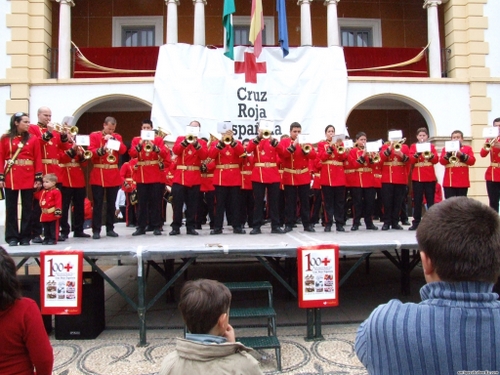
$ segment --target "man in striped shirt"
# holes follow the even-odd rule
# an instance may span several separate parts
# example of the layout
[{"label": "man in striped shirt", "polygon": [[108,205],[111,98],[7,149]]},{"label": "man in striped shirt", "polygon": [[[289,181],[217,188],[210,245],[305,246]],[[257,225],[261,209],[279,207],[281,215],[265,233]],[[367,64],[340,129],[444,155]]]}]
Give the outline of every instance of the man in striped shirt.
[{"label": "man in striped shirt", "polygon": [[500,268],[500,218],[494,210],[475,200],[465,197],[453,197],[430,208],[419,224],[417,236],[426,284],[420,291],[422,302],[417,304],[393,300],[376,308],[365,322],[359,327],[355,344],[356,355],[371,374],[454,374],[472,371],[498,371],[500,367],[500,302],[497,294],[491,291],[497,279]]}]

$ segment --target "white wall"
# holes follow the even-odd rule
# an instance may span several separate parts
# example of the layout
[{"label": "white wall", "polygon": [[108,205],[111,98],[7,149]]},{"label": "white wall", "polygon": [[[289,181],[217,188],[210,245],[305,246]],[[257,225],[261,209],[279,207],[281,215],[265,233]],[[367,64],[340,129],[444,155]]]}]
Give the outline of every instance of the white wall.
[{"label": "white wall", "polygon": [[[488,19],[488,28],[485,32],[485,40],[489,45],[489,53],[486,57],[486,65],[490,70],[491,77],[500,77],[500,24],[499,20],[500,10],[500,1],[496,0],[489,0],[484,6],[484,14]],[[500,113],[496,116],[499,117]]]},{"label": "white wall", "polygon": [[0,0],[0,79],[6,79],[6,70],[11,67],[11,57],[7,55],[6,50],[7,41],[11,41],[11,33],[10,29],[6,25],[6,15],[11,13],[11,0]]},{"label": "white wall", "polygon": [[[500,117],[500,83],[492,83],[487,85],[487,95],[491,100],[492,105],[492,109],[488,115],[488,125],[492,125],[494,119]],[[500,66],[500,61],[496,63]]]}]

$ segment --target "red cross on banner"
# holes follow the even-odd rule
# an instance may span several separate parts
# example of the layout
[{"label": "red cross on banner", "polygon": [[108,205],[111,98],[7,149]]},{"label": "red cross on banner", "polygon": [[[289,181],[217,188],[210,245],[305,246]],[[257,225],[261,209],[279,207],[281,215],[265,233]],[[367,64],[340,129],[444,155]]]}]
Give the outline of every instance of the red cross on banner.
[{"label": "red cross on banner", "polygon": [[245,83],[257,83],[257,73],[266,73],[267,71],[265,62],[257,62],[254,54],[246,52],[244,54],[244,62],[239,62],[235,61],[235,74],[245,73]]}]

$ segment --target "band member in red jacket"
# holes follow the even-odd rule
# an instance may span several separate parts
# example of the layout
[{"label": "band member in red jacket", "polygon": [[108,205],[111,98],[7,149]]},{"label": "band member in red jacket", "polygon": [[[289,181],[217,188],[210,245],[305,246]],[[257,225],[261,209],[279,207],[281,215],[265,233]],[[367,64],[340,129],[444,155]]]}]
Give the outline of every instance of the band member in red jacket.
[{"label": "band member in red jacket", "polygon": [[70,139],[70,143],[74,146],[66,151],[60,151],[59,157],[61,170],[61,180],[59,180],[62,186],[60,188],[63,200],[62,207],[62,215],[59,221],[61,230],[58,241],[63,241],[67,239],[70,231],[69,219],[68,214],[71,203],[73,207],[73,237],[82,237],[87,238],[91,235],[84,233],[84,203],[86,196],[86,185],[84,173],[81,167],[86,165],[91,152],[87,152],[87,159],[85,157],[83,148],[78,146]]},{"label": "band member in red jacket", "polygon": [[244,155],[241,159],[241,181],[242,179],[240,194],[241,206],[241,210],[240,221],[243,227],[247,221],[249,228],[253,226],[254,199],[251,179],[252,173],[254,166],[254,158],[252,153],[248,153],[248,146],[251,140],[247,139],[243,139],[242,145],[245,151]]},{"label": "band member in red jacket", "polygon": [[358,132],[355,137],[356,141],[355,146],[349,152],[348,158],[349,164],[349,169],[353,170],[352,175],[352,181],[351,192],[353,203],[353,224],[350,231],[357,231],[361,223],[361,217],[363,217],[367,230],[378,230],[378,227],[373,224],[373,215],[375,203],[375,192],[372,165],[378,163],[377,159],[378,155],[370,153],[366,151],[366,144],[367,138],[365,132]]},{"label": "band member in red jacket", "polygon": [[224,215],[228,206],[227,217],[231,219],[231,224],[233,228],[233,233],[240,234],[246,233],[242,228],[239,215],[240,211],[240,197],[241,183],[240,160],[244,153],[243,147],[240,141],[234,139],[232,130],[229,130],[222,135],[222,140],[212,142],[209,152],[209,157],[215,161],[215,168],[213,182],[215,189],[216,204],[214,229],[209,233],[212,235],[222,234]]},{"label": "band member in red jacket", "polygon": [[[137,162],[135,168],[134,179],[137,185],[138,207],[138,227],[132,236],[145,235],[147,225],[153,228],[153,235],[161,235],[161,228],[163,223],[162,216],[162,199],[164,192],[164,176],[163,169],[171,164],[170,155],[166,148],[162,137],[156,135],[152,141],[146,141],[137,136],[133,138],[129,152],[130,158],[137,158]],[[142,130],[149,131],[153,131],[153,125],[151,120],[145,119],[142,123]]]},{"label": "band member in red jacket", "polygon": [[279,218],[278,205],[280,185],[281,180],[278,168],[278,156],[277,149],[280,142],[271,135],[264,137],[263,130],[259,128],[258,135],[249,144],[247,148],[247,153],[253,153],[254,157],[254,168],[252,172],[252,184],[255,202],[254,209],[253,228],[250,234],[261,234],[261,226],[263,222],[264,202],[265,193],[267,189],[267,199],[271,221],[271,233],[282,234],[286,232],[279,226]]},{"label": "band member in red jacket", "polygon": [[[65,126],[57,131],[54,125],[51,121],[52,114],[50,108],[44,106],[39,108],[37,114],[39,123],[30,125],[29,132],[38,138],[40,145],[42,165],[43,165],[43,174],[54,173],[58,177],[58,181],[61,182],[61,169],[59,165],[59,155],[60,151],[64,151],[72,147],[68,141],[68,137]],[[32,227],[32,243],[41,243],[42,240],[40,236],[42,232],[42,226],[39,220],[41,212],[38,200],[35,198],[33,204]],[[57,187],[61,187],[60,182]],[[59,240],[64,241],[64,237]]]},{"label": "band member in red jacket", "polygon": [[[444,146],[442,150],[440,159],[440,163],[445,166],[445,170],[443,178],[443,184],[445,199],[456,196],[467,196],[468,190],[470,186],[469,171],[469,167],[474,165],[476,161],[472,147],[463,144],[463,133],[459,130],[455,130],[451,135],[451,141],[460,141],[460,150],[455,153],[447,152]],[[456,158],[452,158],[453,155]]]},{"label": "band member in red jacket", "polygon": [[392,225],[392,229],[402,230],[404,228],[399,225],[399,216],[403,200],[406,193],[406,188],[408,181],[408,173],[407,164],[409,160],[409,147],[402,142],[387,142],[382,147],[380,154],[381,162],[383,163],[382,172],[382,196],[384,208],[384,224],[381,230],[389,230]]},{"label": "band member in red jacket", "polygon": [[[118,237],[118,235],[114,230],[114,225],[115,209],[114,204],[119,189],[122,183],[118,167],[119,155],[126,153],[126,147],[123,142],[121,135],[115,132],[117,123],[114,117],[109,116],[105,118],[102,131],[95,131],[90,134],[90,145],[88,150],[92,152],[92,158],[93,168],[90,174],[90,182],[93,198],[93,216],[92,223],[93,239],[100,239],[100,233],[102,225],[102,214],[104,194],[108,203],[106,209],[106,235],[112,237]],[[114,140],[119,142],[119,150],[113,150],[107,147],[109,140]]]},{"label": "band member in red jacket", "polygon": [[[40,144],[37,138],[28,132],[30,125],[29,117],[26,113],[18,112],[11,117],[9,131],[0,138],[0,189],[5,189],[6,220],[5,225],[5,240],[10,246],[25,245],[30,245],[31,233],[31,221],[33,197],[33,189],[40,189],[42,185],[42,165],[41,161]],[[18,225],[18,201],[19,193],[21,193],[21,212],[20,231]]]},{"label": "band member in red jacket", "polygon": [[57,181],[57,175],[50,173],[43,176],[43,190],[40,190],[37,195],[40,203],[41,211],[40,221],[43,227],[44,237],[42,244],[47,245],[52,245],[57,244],[58,231],[59,227],[59,220],[62,214],[62,195],[60,191],[56,186]]},{"label": "band member in red jacket", "polygon": [[125,218],[127,227],[137,227],[137,187],[136,183],[134,179],[134,173],[135,167],[137,163],[137,158],[133,158],[128,161],[123,163],[120,169],[120,176],[122,180],[122,184],[121,189],[125,192],[126,202],[126,211]]},{"label": "band member in red jacket", "polygon": [[[485,176],[488,198],[489,196],[489,206],[498,212],[499,212],[500,186],[500,137],[494,138],[496,139],[487,140],[480,152],[481,158],[490,155],[490,165],[485,172]],[[500,127],[500,118],[496,118],[493,122],[493,126]]]},{"label": "band member in red jacket", "polygon": [[334,217],[335,218],[336,228],[338,232],[344,232],[345,218],[345,204],[346,178],[344,170],[344,161],[347,161],[348,150],[342,150],[343,144],[341,140],[337,143],[333,145],[333,138],[335,134],[335,129],[333,125],[328,125],[325,130],[326,141],[319,142],[318,149],[318,153],[321,164],[320,178],[326,219],[324,232],[331,232]]},{"label": "band member in red jacket", "polygon": [[215,167],[215,161],[210,158],[206,158],[202,163],[200,167],[201,174],[200,195],[199,193],[198,209],[196,217],[196,229],[202,229],[202,225],[206,224],[207,214],[210,221],[210,229],[214,229],[215,217],[215,188],[213,183]]},{"label": "band member in red jacket", "polygon": [[301,132],[301,125],[297,122],[293,122],[290,126],[290,137],[283,139],[280,143],[279,153],[283,166],[283,181],[285,197],[285,232],[291,232],[296,221],[297,215],[297,198],[300,205],[300,216],[302,220],[302,224],[305,232],[315,232],[314,227],[310,222],[310,209],[309,198],[311,178],[309,167],[309,161],[316,157],[316,152],[310,144],[299,144],[299,135]]},{"label": "band member in red jacket", "polygon": [[[413,143],[409,149],[410,162],[413,166],[412,177],[413,199],[413,220],[409,230],[416,230],[421,220],[422,214],[422,208],[424,196],[429,209],[434,203],[434,199],[436,180],[434,166],[439,160],[435,147],[431,143],[429,152],[417,152],[417,143]],[[427,128],[418,128],[416,136],[419,144],[428,142],[429,135]]]},{"label": "band member in red jacket", "polygon": [[[192,235],[199,235],[195,228],[195,221],[197,210],[201,180],[201,175],[200,168],[202,160],[205,160],[208,156],[207,144],[204,140],[196,138],[190,144],[186,136],[179,136],[176,141],[173,148],[173,153],[177,155],[177,160],[172,189],[173,203],[173,221],[171,225],[172,229],[168,235],[176,235],[180,234],[180,228],[182,224],[183,212],[183,205],[186,204],[186,220],[187,234]],[[192,121],[189,126],[201,128],[201,124],[198,121]]]}]

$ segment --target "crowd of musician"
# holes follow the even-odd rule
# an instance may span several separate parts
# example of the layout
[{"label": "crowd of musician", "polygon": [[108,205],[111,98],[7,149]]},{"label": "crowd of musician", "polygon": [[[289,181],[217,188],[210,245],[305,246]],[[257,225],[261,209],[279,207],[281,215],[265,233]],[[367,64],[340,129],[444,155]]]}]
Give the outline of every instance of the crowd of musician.
[{"label": "crowd of musician", "polygon": [[[154,130],[151,120],[144,120],[141,126],[141,136],[134,137],[128,150],[116,129],[117,123],[113,117],[106,117],[101,130],[90,133],[88,146],[77,143],[78,128],[51,123],[51,109],[43,107],[38,110],[38,124],[30,124],[28,114],[20,112],[12,116],[9,131],[0,139],[0,198],[6,200],[5,241],[11,246],[35,243],[52,244],[66,240],[72,231],[74,237],[100,238],[102,224],[106,226],[106,236],[115,237],[115,203],[119,190],[125,194],[125,218],[129,226],[137,226],[133,236],[144,235],[149,230],[160,236],[165,222],[171,222],[170,235],[178,235],[183,224],[188,235],[197,235],[203,224],[209,222],[212,235],[223,234],[225,218],[233,233],[244,234],[246,223],[251,229],[250,234],[260,234],[264,222],[270,222],[271,233],[282,234],[293,230],[300,224],[305,232],[315,232],[315,224],[322,223],[324,232],[345,232],[347,211],[352,212],[352,225],[349,231],[358,231],[363,222],[366,230],[378,230],[372,219],[380,216],[383,230],[401,230],[400,217],[411,179],[413,210],[413,221],[408,230],[416,230],[421,219],[423,205],[432,206],[441,187],[437,182],[434,165],[440,162],[445,168],[442,184],[445,197],[466,196],[470,185],[468,168],[476,162],[473,149],[463,143],[463,133],[458,129],[451,134],[451,140],[457,142],[452,151],[444,147],[440,153],[428,142],[429,134],[426,128],[417,129],[415,142],[408,146],[405,138],[380,142],[374,150],[373,142],[367,144],[367,134],[360,132],[350,141],[336,135],[332,124],[325,127],[325,139],[316,144],[305,142],[300,123],[291,123],[289,135],[276,139],[268,128],[261,126],[257,137],[241,141],[234,139],[231,129],[220,135],[203,138],[198,134],[202,124],[193,120],[187,128],[186,135],[177,137],[171,150],[167,145],[168,133],[161,128]],[[490,157],[491,162],[485,176],[490,204],[498,213],[500,194],[500,143],[497,138],[487,139],[480,153],[481,157]],[[90,167],[89,182],[93,201],[92,235],[84,233],[84,203],[87,193],[87,184],[83,167]],[[173,215],[166,218],[166,201],[172,203]],[[127,152],[131,159],[119,166],[120,156]],[[45,232],[56,226],[55,234],[42,233],[42,223]],[[18,221],[19,196],[21,200],[21,217]],[[494,127],[500,127],[500,118],[494,120]]]}]

